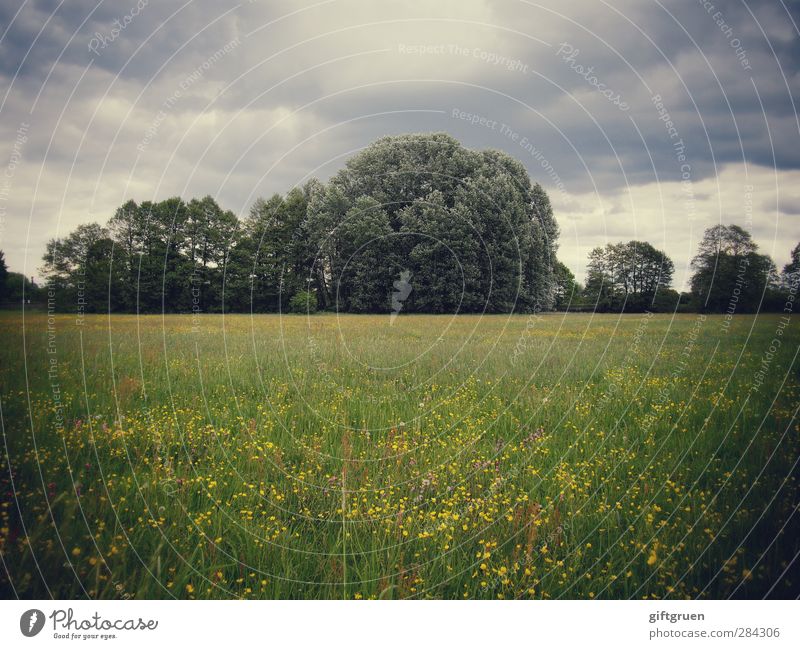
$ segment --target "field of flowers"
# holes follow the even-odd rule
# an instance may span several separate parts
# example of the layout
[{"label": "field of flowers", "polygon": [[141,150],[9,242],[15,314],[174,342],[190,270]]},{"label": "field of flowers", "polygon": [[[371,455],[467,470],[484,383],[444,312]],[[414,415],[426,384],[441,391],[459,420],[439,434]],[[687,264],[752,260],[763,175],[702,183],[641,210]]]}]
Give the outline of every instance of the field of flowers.
[{"label": "field of flowers", "polygon": [[398,316],[164,316],[59,316],[0,314],[0,397],[3,443],[0,477],[0,594],[5,597],[116,598],[580,598],[796,597],[800,592],[796,558],[800,549],[798,517],[798,326],[780,315],[723,317],[687,315]]}]

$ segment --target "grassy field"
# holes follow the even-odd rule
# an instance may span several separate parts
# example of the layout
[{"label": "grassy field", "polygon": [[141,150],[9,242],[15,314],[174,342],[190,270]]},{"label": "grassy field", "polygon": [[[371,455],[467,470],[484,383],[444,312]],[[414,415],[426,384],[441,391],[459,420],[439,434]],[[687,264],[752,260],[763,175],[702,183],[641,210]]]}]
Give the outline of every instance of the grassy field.
[{"label": "grassy field", "polygon": [[92,316],[77,324],[75,317],[34,314],[22,314],[0,314],[0,389],[4,446],[0,479],[0,589],[4,597],[187,598],[648,598],[797,596],[798,516],[798,325],[775,316],[736,316],[731,323],[717,316],[401,316],[391,323],[388,316]]}]

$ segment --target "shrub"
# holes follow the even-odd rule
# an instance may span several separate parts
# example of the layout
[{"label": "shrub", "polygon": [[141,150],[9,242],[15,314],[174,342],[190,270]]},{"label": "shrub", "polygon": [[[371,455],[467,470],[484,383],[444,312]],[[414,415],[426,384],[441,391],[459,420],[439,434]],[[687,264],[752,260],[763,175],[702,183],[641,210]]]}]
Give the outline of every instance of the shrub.
[{"label": "shrub", "polygon": [[317,298],[314,291],[301,290],[292,297],[289,302],[289,311],[293,313],[316,313],[317,309]]}]

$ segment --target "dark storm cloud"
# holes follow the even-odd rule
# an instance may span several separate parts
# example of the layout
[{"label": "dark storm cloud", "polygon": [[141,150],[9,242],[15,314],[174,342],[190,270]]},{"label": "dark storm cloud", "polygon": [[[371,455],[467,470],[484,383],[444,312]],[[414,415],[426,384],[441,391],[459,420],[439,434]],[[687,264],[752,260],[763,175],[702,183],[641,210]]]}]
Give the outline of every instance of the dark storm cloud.
[{"label": "dark storm cloud", "polygon": [[[800,41],[796,28],[797,4],[771,1],[741,3],[667,2],[490,2],[482,0],[407,1],[253,2],[236,6],[218,2],[38,1],[0,8],[0,23],[9,26],[0,44],[0,75],[9,91],[1,108],[0,134],[9,152],[20,122],[29,122],[32,130],[8,196],[4,239],[27,230],[28,217],[44,223],[27,247],[40,251],[55,225],[66,231],[90,215],[103,222],[122,199],[211,192],[236,211],[245,211],[255,196],[283,190],[311,174],[324,179],[342,165],[345,155],[384,134],[414,131],[448,131],[470,147],[502,149],[519,159],[550,192],[561,220],[578,228],[581,248],[592,247],[601,232],[624,239],[626,230],[642,238],[663,236],[664,220],[649,223],[642,205],[660,206],[666,192],[672,213],[711,222],[739,218],[741,211],[719,215],[720,192],[742,187],[752,175],[767,192],[764,170],[790,175],[800,168],[800,137],[795,109],[800,102]],[[780,224],[774,195],[754,197],[756,210],[772,205],[753,231],[791,230],[797,197],[790,188],[780,194]],[[483,124],[453,117],[455,109],[484,119]],[[685,222],[667,224],[681,241]],[[694,203],[684,202],[687,171]],[[637,188],[636,212],[625,196]],[[6,255],[18,266],[23,259],[12,251]],[[221,47],[233,43],[229,52],[217,57]]]}]

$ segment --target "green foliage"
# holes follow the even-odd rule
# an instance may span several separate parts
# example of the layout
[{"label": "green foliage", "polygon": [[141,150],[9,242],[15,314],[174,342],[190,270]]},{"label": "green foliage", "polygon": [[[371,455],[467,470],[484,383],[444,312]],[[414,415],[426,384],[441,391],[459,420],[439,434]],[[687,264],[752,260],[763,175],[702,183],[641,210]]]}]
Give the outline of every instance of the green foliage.
[{"label": "green foliage", "polygon": [[[73,311],[83,307],[87,277],[87,268],[97,261],[98,247],[100,242],[108,239],[109,231],[97,224],[85,224],[79,226],[64,239],[52,239],[47,243],[43,263],[42,271],[48,279],[48,287],[54,291],[55,306],[59,309]],[[102,281],[97,273],[93,273],[90,279],[94,282]],[[92,291],[100,292],[102,285],[92,286]]]},{"label": "green foliage", "polygon": [[[415,289],[405,307],[412,312],[499,312],[545,310],[553,307],[553,268],[558,230],[547,195],[539,185],[532,185],[523,165],[498,151],[472,152],[444,133],[384,137],[352,158],[327,186],[313,196],[309,205],[309,228],[321,253],[312,274],[324,304],[355,310],[385,311],[391,283],[386,280],[403,272],[409,272]],[[379,272],[369,273],[369,282],[359,292],[354,302],[350,302],[352,277],[345,276],[353,250],[346,240],[356,226],[349,224],[363,212],[363,201],[373,201],[388,218],[372,225],[372,237],[359,253],[365,264],[370,257],[384,259]],[[391,255],[384,249],[391,238]]]},{"label": "green foliage", "polygon": [[26,304],[40,305],[46,301],[46,291],[35,283],[29,278],[20,273],[14,272],[9,272],[7,277],[5,302],[8,306],[17,307],[23,304],[23,299]]},{"label": "green foliage", "polygon": [[80,304],[86,311],[165,312],[275,312],[287,308],[286,298],[311,287],[322,308],[346,312],[391,313],[394,283],[403,272],[411,284],[410,298],[402,304],[404,312],[499,312],[547,310],[553,307],[555,250],[558,231],[548,197],[538,184],[532,185],[523,165],[501,152],[467,150],[445,133],[384,137],[354,156],[325,186],[314,180],[283,195],[257,200],[241,222],[209,196],[187,202],[175,197],[159,202],[127,202],[118,209],[105,228],[96,224],[82,225],[64,239],[49,241],[43,268],[49,287],[56,290],[59,309],[73,310]]},{"label": "green foliage", "polygon": [[582,289],[571,270],[564,264],[560,261],[556,261],[554,272],[554,310],[564,310],[577,302],[581,296]]},{"label": "green foliage", "polygon": [[336,272],[338,279],[335,302],[338,310],[348,312],[387,312],[389,307],[392,278],[397,262],[392,248],[396,240],[387,214],[375,199],[363,196],[356,200],[354,206],[348,210],[337,232],[339,243]]},{"label": "green foliage", "polygon": [[690,301],[670,289],[675,266],[666,253],[641,240],[610,244],[591,251],[585,289],[579,286],[570,270],[556,259],[558,229],[547,193],[530,179],[522,164],[500,151],[470,151],[444,133],[383,137],[351,158],[326,185],[313,180],[282,195],[256,200],[244,220],[221,208],[211,196],[185,202],[176,196],[159,202],[125,202],[105,226],[84,224],[65,237],[48,242],[42,270],[61,310],[96,312],[274,312],[292,310],[288,298],[310,289],[321,309],[357,313],[396,313],[395,284],[402,277],[408,292],[400,307],[404,313],[480,313],[539,312],[554,309],[639,312],[695,309],[713,312],[780,309],[788,289],[800,278],[800,243],[780,276],[769,257],[759,254],[750,234],[738,226],[716,226],[707,230],[693,263]]},{"label": "green foliage", "polygon": [[4,303],[8,298],[8,270],[3,251],[0,249],[0,304]]},{"label": "green foliage", "polygon": [[770,258],[757,252],[758,248],[749,232],[736,225],[717,225],[706,230],[698,252],[691,264],[694,272],[690,283],[694,302],[699,310],[715,313],[729,312],[750,313],[771,305],[763,303],[765,298],[770,297],[769,302],[773,302],[769,294],[778,288],[776,267]]},{"label": "green foliage", "polygon": [[471,244],[470,237],[474,237],[475,228],[469,212],[460,208],[448,208],[442,193],[437,190],[428,195],[427,200],[419,200],[404,208],[399,217],[402,224],[401,228],[408,252],[403,264],[409,275],[409,282],[413,289],[403,306],[404,312],[415,311],[435,313],[479,310],[483,305],[481,281],[480,254]]},{"label": "green foliage", "polygon": [[631,241],[626,243],[608,244],[603,248],[598,247],[590,252],[585,293],[586,299],[595,305],[597,311],[618,311],[637,312],[663,310],[672,310],[677,302],[677,294],[664,294],[670,287],[674,270],[674,265],[665,252],[657,250],[649,242]]},{"label": "green foliage", "polygon": [[781,283],[784,289],[788,289],[796,285],[800,279],[800,243],[798,243],[792,250],[790,254],[790,262],[784,266],[781,278]]},{"label": "green foliage", "polygon": [[293,313],[304,313],[311,314],[316,313],[318,309],[317,304],[317,298],[315,292],[303,290],[295,294],[289,301],[289,311]]}]

